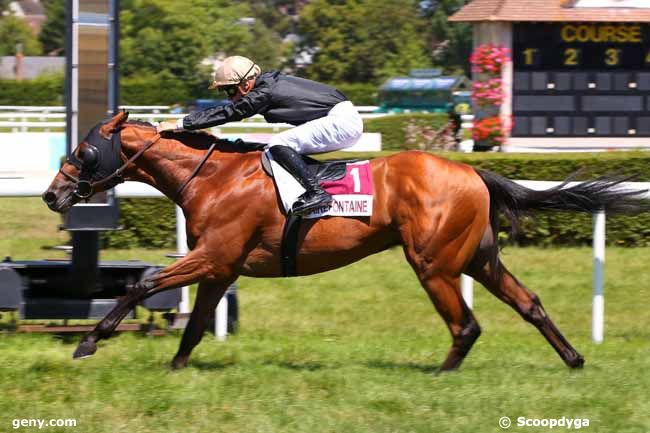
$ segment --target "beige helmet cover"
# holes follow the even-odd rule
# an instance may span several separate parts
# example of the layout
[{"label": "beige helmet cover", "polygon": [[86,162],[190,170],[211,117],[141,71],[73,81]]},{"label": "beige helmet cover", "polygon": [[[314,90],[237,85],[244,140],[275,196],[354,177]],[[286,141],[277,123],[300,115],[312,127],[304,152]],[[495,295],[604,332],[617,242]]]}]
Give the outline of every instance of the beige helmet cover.
[{"label": "beige helmet cover", "polygon": [[209,88],[210,89],[214,89],[221,86],[236,85],[246,79],[252,78],[260,74],[261,70],[259,66],[255,64],[252,60],[242,56],[232,56],[225,59],[218,68],[215,73],[213,81]]}]

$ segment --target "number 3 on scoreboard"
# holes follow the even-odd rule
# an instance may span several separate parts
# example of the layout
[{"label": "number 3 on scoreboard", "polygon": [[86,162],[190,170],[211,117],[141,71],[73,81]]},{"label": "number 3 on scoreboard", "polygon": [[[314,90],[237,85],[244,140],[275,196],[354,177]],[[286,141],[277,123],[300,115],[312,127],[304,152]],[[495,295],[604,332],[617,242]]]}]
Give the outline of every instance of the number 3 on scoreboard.
[{"label": "number 3 on scoreboard", "polygon": [[609,66],[615,66],[619,65],[620,61],[620,55],[622,50],[620,49],[610,48],[605,51],[605,63]]},{"label": "number 3 on scoreboard", "polygon": [[580,58],[581,50],[576,48],[566,48],[564,54],[564,65],[569,66],[578,66],[580,62]]}]

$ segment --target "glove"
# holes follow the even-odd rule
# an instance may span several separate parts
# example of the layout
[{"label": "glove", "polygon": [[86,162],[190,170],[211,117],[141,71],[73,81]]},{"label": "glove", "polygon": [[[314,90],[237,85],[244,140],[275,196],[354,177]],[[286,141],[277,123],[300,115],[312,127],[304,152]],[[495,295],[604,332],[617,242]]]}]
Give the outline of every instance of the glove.
[{"label": "glove", "polygon": [[166,131],[176,131],[181,130],[184,128],[178,126],[178,122],[174,122],[164,121],[159,123],[159,124],[156,128],[157,132],[160,133]]}]

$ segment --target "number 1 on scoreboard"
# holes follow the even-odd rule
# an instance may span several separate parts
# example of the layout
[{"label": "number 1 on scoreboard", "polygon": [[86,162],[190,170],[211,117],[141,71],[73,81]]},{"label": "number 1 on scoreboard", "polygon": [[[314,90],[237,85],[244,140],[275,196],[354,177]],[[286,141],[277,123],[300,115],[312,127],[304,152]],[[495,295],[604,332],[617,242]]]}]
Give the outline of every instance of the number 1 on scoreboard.
[{"label": "number 1 on scoreboard", "polygon": [[539,64],[539,49],[533,48],[528,48],[524,50],[523,51],[524,61],[524,65],[529,66],[535,66]]}]

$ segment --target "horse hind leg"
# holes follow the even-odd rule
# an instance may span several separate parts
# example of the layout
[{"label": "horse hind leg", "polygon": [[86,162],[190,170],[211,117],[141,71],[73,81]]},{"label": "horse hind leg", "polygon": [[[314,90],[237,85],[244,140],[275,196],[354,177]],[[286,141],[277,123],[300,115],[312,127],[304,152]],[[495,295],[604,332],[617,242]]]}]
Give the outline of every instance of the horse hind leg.
[{"label": "horse hind leg", "polygon": [[574,349],[557,328],[544,309],[538,296],[527,288],[512,275],[499,260],[496,262],[497,270],[492,269],[486,254],[479,252],[465,272],[481,283],[498,298],[509,305],[516,311],[528,322],[534,325],[547,340],[566,364],[572,368],[580,368],[584,363],[584,358]]}]

